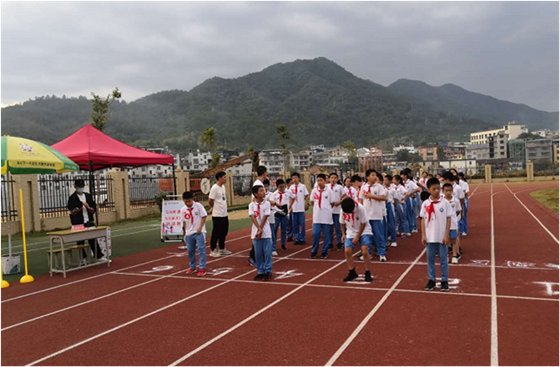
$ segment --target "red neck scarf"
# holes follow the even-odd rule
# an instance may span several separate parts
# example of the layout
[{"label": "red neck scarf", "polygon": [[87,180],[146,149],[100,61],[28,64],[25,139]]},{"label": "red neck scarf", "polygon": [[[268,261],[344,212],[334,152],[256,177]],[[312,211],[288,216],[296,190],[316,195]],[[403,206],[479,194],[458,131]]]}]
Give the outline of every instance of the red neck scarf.
[{"label": "red neck scarf", "polygon": [[194,218],[192,213],[193,209],[192,206],[191,208],[187,208],[189,211],[189,215],[191,220],[191,224],[194,224]]},{"label": "red neck scarf", "polygon": [[354,225],[355,221],[355,209],[353,212],[348,214],[346,213],[343,214],[345,221],[349,222],[350,220],[352,221],[352,225]]},{"label": "red neck scarf", "polygon": [[319,208],[321,208],[322,202],[322,194],[324,191],[324,189],[322,190],[318,188],[317,189],[317,190],[319,194],[315,196],[315,199],[318,200],[318,204]]},{"label": "red neck scarf", "polygon": [[279,191],[279,204],[282,205],[282,203],[283,193]]},{"label": "red neck scarf", "polygon": [[435,219],[435,204],[439,203],[441,201],[437,200],[430,200],[430,204],[426,207],[426,212],[428,216],[428,222],[431,221],[432,215],[433,214]]}]

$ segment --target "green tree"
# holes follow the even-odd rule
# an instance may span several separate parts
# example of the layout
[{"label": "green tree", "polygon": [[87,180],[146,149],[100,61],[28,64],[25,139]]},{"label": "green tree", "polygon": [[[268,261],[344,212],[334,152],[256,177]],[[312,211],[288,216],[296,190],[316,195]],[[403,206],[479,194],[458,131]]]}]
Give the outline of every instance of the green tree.
[{"label": "green tree", "polygon": [[112,92],[112,93],[104,98],[91,92],[93,98],[92,102],[91,123],[94,127],[101,131],[103,131],[108,120],[109,105],[114,101],[119,99],[123,96],[117,87]]},{"label": "green tree", "polygon": [[287,125],[279,125],[276,129],[277,134],[280,139],[281,143],[281,146],[283,154],[283,171],[285,172],[288,170],[289,166],[289,156],[290,152],[287,148],[287,142],[289,141],[290,137],[289,131]]},{"label": "green tree", "polygon": [[217,148],[216,141],[217,140],[216,133],[216,128],[210,127],[203,131],[200,138],[202,145],[208,149],[212,153],[212,157],[211,168],[215,168],[219,164],[220,160],[220,156],[215,149]]}]

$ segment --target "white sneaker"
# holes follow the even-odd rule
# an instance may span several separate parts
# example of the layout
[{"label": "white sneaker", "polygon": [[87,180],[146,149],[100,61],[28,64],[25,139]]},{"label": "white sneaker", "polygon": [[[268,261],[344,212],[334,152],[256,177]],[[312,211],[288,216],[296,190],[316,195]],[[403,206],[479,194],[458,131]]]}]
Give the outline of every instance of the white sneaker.
[{"label": "white sneaker", "polygon": [[210,257],[219,257],[221,256],[219,251],[216,249],[217,250],[212,250],[210,253]]},{"label": "white sneaker", "polygon": [[379,259],[381,262],[386,262],[387,260],[386,256],[380,256]]},{"label": "white sneaker", "polygon": [[458,262],[459,262],[457,257],[452,257],[451,259],[451,263],[454,264],[458,264]]},{"label": "white sneaker", "polygon": [[362,254],[359,258],[360,261],[363,261],[364,260],[364,256]]},{"label": "white sneaker", "polygon": [[88,265],[88,262],[86,258],[85,258],[81,260],[80,265],[80,266],[84,266]]},{"label": "white sneaker", "polygon": [[462,232],[461,235],[463,236],[467,236],[467,233],[466,232]]},{"label": "white sneaker", "polygon": [[222,249],[224,250],[219,250],[219,254],[222,256],[224,256],[231,255],[232,253],[232,252],[226,249]]},{"label": "white sneaker", "polygon": [[273,251],[272,254],[272,256],[278,256],[278,252],[277,251]]},{"label": "white sneaker", "polygon": [[397,247],[397,242],[392,242],[390,245],[390,247]]},{"label": "white sneaker", "polygon": [[415,229],[410,232],[412,233],[417,233],[418,231],[419,230]]}]

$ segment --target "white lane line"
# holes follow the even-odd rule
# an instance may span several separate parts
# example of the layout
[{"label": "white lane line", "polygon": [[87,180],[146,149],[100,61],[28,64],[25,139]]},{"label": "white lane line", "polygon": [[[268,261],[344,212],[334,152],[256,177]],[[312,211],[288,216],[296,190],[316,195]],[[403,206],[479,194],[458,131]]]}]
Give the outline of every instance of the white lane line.
[{"label": "white lane line", "polygon": [[[191,299],[232,282],[247,275],[255,272],[255,268],[249,271],[241,274],[233,278],[220,283],[188,296],[165,306],[159,308],[136,318],[126,322],[76,343],[29,363],[28,365],[35,365],[49,359],[73,349],[94,340],[130,325],[144,319],[166,310]],[[295,255],[301,252],[309,250],[312,246],[308,246],[290,255]],[[281,261],[284,259],[280,259],[276,261]]]},{"label": "white lane line", "polygon": [[[94,298],[66,307],[45,314],[2,328],[1,331],[5,331],[28,323],[32,322],[79,307],[91,303],[134,289],[143,286],[147,285],[166,278],[170,278],[176,275],[185,271],[185,268],[175,272],[168,275],[162,275],[158,278],[143,282],[118,290],[112,292],[98,297]],[[224,256],[208,261],[207,264],[208,264],[225,259],[234,255],[234,254],[231,255]],[[248,249],[247,249],[234,253],[236,254],[248,251]],[[114,275],[119,273],[113,273]]]},{"label": "white lane line", "polygon": [[[75,304],[33,318],[2,328],[1,331],[5,331],[22,325],[48,317],[68,310],[72,309],[107,298],[111,296],[119,294],[129,290],[137,288],[160,280],[166,278],[171,278],[180,273],[184,272],[185,268],[167,275],[159,275],[160,278],[154,279],[117,290],[110,293]],[[240,253],[249,251],[249,249],[245,249],[229,255],[224,256],[208,261],[207,264],[213,263],[230,257],[238,257]],[[120,271],[113,272],[112,274],[125,274]],[[312,230],[310,229],[305,231],[308,232]],[[286,257],[276,259],[283,259],[288,257]],[[280,242],[280,239],[276,240]]]},{"label": "white lane line", "polygon": [[490,218],[491,226],[491,294],[491,339],[490,362],[491,366],[499,366],[498,345],[498,331],[497,308],[497,296],[495,262],[495,242],[494,219],[494,199],[493,184],[491,184],[490,210],[491,212]]},{"label": "white lane line", "polygon": [[404,278],[424,254],[426,250],[425,246],[424,248],[412,264],[410,264],[407,268],[399,277],[387,291],[374,307],[350,335],[334,354],[330,358],[325,365],[328,366],[332,366],[347,348],[350,344],[364,328],[370,320],[380,308]]},{"label": "white lane line", "polygon": [[550,236],[556,243],[556,244],[560,245],[560,242],[558,238],[551,232],[549,230],[537,217],[517,196],[517,193],[515,193],[511,190],[507,184],[503,184],[514,197],[525,209],[539,224]]},{"label": "white lane line", "polygon": [[[113,271],[95,275],[93,276],[87,277],[66,283],[36,291],[28,293],[18,296],[7,299],[2,301],[1,303],[5,303],[24,298],[49,291],[78,283],[112,274],[118,271],[126,270],[145,265],[151,263],[175,257],[177,255],[170,255],[141,263],[118,269]],[[227,243],[251,237],[250,235],[247,235],[239,237],[225,241]]]},{"label": "white lane line", "polygon": [[[144,265],[155,262],[164,260],[170,258],[177,256],[175,255],[171,255],[134,265],[114,270],[115,271],[100,274],[84,278],[48,288],[28,293],[1,301],[1,303],[5,303],[24,298],[56,289],[89,280],[105,276],[109,274],[113,274],[118,271],[126,270]],[[226,243],[230,243],[241,239],[250,238],[250,235],[247,235],[235,238],[226,240]],[[312,220],[310,219],[306,219],[306,223]],[[311,229],[305,231],[307,232],[311,230]]]},{"label": "white lane line", "polygon": [[[439,296],[457,296],[480,297],[487,298],[491,297],[491,294],[462,292],[460,291],[452,292],[427,292],[423,290],[411,289],[395,289],[394,292],[414,293],[421,294],[427,294]],[[391,288],[382,288],[351,285],[353,286],[322,284],[308,284],[304,287],[335,289],[353,289],[371,291],[387,291]],[[497,295],[498,298],[525,300],[556,302],[560,302],[560,299],[556,298],[528,297],[524,296],[502,295]],[[265,283],[258,281],[238,279],[233,282],[238,283],[250,283],[268,285],[300,286],[303,283],[285,282],[273,282]],[[215,277],[209,278],[178,276],[174,275],[169,277],[174,279],[193,280],[201,280],[219,282],[227,281],[228,279]],[[116,275],[149,277],[167,277],[164,275],[150,274],[120,272],[114,274]]]},{"label": "white lane line", "polygon": [[300,285],[268,305],[262,308],[261,309],[220,334],[201,345],[170,364],[170,366],[175,366],[189,358],[195,354],[206,348],[215,342],[239,328],[282,301],[300,290],[312,282],[343,264],[347,261],[345,260],[341,260],[336,264]]}]

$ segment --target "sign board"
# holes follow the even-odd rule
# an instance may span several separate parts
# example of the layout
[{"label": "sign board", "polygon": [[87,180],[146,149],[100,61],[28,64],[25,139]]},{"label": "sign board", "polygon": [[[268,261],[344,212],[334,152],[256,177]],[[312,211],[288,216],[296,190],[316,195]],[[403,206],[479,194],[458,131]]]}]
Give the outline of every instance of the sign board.
[{"label": "sign board", "polygon": [[111,257],[112,253],[111,231],[111,230],[112,229],[108,228],[107,229],[106,239],[102,237],[97,239],[99,246],[103,253],[106,257]]},{"label": "sign board", "polygon": [[182,223],[182,219],[180,215],[181,209],[184,205],[183,201],[179,200],[163,200],[162,203],[161,235],[161,242],[176,242],[181,240],[183,235]]},{"label": "sign board", "polygon": [[207,178],[203,178],[200,183],[200,185],[202,193],[206,195],[209,194],[211,187],[210,180]]}]

